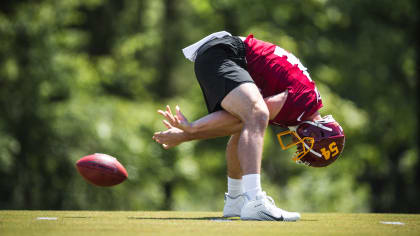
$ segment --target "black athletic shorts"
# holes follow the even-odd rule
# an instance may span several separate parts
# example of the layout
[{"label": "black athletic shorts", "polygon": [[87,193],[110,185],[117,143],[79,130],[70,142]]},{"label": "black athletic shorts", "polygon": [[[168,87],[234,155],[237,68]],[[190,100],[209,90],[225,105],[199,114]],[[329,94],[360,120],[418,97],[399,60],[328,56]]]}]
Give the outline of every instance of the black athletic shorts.
[{"label": "black athletic shorts", "polygon": [[254,82],[246,69],[246,52],[245,45],[239,37],[233,36],[224,36],[226,37],[212,40],[203,45],[198,51],[195,63],[195,73],[203,93],[209,113],[222,110],[221,103],[225,96],[236,87],[243,83],[254,83]]}]

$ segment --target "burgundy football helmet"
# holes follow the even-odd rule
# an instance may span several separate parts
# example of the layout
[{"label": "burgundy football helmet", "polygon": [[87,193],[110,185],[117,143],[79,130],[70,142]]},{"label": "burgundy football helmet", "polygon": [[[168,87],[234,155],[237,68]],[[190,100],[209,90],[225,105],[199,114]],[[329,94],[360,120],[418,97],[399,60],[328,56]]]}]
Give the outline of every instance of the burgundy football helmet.
[{"label": "burgundy football helmet", "polygon": [[[324,167],[329,165],[337,159],[343,151],[345,143],[345,135],[342,128],[334,119],[330,114],[317,121],[304,121],[297,126],[289,127],[289,130],[282,132],[277,135],[280,144],[283,150],[285,150],[297,144],[297,153],[292,159],[297,163],[302,163],[309,166],[316,167]],[[282,137],[289,134],[292,135],[293,142],[287,145],[284,144]]]}]

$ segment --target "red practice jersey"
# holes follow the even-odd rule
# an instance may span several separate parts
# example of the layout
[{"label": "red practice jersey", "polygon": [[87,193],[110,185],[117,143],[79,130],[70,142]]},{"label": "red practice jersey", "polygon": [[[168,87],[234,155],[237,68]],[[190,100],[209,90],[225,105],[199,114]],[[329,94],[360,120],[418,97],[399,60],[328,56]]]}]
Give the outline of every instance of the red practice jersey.
[{"label": "red practice jersey", "polygon": [[273,44],[256,39],[250,34],[245,40],[246,49],[247,69],[263,96],[268,97],[288,90],[288,96],[286,101],[278,115],[269,123],[284,126],[293,126],[298,124],[314,113],[322,107],[322,101],[314,83],[310,77],[308,71],[295,56],[282,48]]}]

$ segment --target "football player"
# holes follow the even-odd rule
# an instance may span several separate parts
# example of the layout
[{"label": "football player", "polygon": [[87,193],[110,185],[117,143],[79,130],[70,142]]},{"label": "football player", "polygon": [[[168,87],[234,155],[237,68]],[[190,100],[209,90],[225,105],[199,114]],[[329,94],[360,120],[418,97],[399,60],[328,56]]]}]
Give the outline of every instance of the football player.
[{"label": "football player", "polygon": [[[195,63],[195,73],[203,93],[209,114],[193,122],[189,122],[177,106],[174,114],[168,105],[165,110],[157,110],[165,118],[164,123],[168,130],[154,133],[153,139],[167,149],[191,140],[206,139],[230,135],[226,150],[228,181],[228,191],[225,195],[225,205],[223,211],[225,217],[239,216],[244,220],[298,221],[301,215],[296,212],[288,212],[277,207],[272,198],[262,191],[260,180],[263,137],[268,124],[288,127],[289,131],[278,134],[279,142],[284,150],[298,144],[298,153],[293,160],[313,166],[326,166],[335,160],[344,148],[344,134],[339,124],[330,116],[322,117],[318,111],[322,106],[322,100],[307,70],[295,56],[278,46],[257,39],[250,35],[246,38],[233,36],[227,32],[221,31],[210,35],[183,50],[185,57]],[[295,142],[288,145],[283,144],[282,137],[287,134],[291,134]]]}]

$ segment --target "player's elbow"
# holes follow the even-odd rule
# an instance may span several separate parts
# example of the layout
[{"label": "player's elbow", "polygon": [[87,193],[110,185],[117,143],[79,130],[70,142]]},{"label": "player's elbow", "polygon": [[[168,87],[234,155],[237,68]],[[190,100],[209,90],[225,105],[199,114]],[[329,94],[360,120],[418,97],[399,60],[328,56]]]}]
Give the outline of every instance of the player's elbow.
[{"label": "player's elbow", "polygon": [[275,118],[283,107],[285,103],[288,96],[288,90],[285,91],[281,93],[268,97],[267,96],[264,100],[269,111],[269,119],[272,120]]}]

